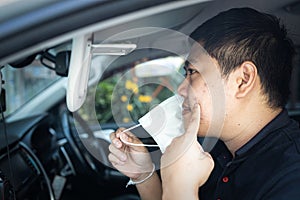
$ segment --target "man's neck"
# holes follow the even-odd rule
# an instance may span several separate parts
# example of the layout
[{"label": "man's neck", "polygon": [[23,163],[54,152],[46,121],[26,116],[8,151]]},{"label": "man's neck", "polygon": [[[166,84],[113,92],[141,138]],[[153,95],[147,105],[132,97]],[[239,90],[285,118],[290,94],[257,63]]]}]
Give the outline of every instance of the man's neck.
[{"label": "man's neck", "polygon": [[246,144],[249,141],[257,134],[283,110],[279,108],[277,109],[266,109],[256,110],[255,113],[250,114],[250,110],[249,113],[246,117],[242,118],[240,123],[236,128],[233,134],[231,134],[232,137],[228,139],[223,139],[224,142],[229,150],[232,154],[234,156],[236,151]]}]

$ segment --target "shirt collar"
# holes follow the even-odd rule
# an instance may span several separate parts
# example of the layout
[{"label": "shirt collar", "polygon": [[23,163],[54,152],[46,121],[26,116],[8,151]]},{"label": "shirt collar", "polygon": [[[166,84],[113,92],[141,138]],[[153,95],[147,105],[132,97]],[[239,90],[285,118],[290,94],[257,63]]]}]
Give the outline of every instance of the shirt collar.
[{"label": "shirt collar", "polygon": [[245,154],[247,152],[255,145],[258,143],[269,134],[274,131],[279,129],[285,126],[289,123],[290,119],[288,113],[289,112],[285,109],[284,109],[270,122],[259,132],[249,141],[239,149],[235,152],[235,157],[241,156]]}]

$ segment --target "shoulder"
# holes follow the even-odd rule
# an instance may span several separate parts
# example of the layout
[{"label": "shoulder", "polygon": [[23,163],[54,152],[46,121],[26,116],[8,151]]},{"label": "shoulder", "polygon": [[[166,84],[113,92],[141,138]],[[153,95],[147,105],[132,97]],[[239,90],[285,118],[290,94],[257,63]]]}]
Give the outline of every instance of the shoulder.
[{"label": "shoulder", "polygon": [[[268,178],[262,185],[257,199],[298,199],[300,195],[300,134],[299,125],[292,121],[289,125],[276,133],[269,136],[273,138],[268,140],[264,140],[270,142],[264,146],[267,146],[260,154],[264,164],[268,172],[264,172],[269,174]],[[261,146],[263,150],[264,147]]]},{"label": "shoulder", "polygon": [[270,199],[274,200],[285,199],[298,199],[300,195],[300,188],[299,190],[300,182],[300,162],[297,162],[292,165],[283,169],[273,177],[269,179],[266,183],[262,185],[262,187],[260,191],[257,195],[257,199],[265,199],[263,200]]}]

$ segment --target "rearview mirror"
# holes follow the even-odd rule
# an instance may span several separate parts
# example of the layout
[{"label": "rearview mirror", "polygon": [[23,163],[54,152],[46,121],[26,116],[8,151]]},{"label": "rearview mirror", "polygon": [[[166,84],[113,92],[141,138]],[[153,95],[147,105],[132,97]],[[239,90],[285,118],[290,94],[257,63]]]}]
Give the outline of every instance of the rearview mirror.
[{"label": "rearview mirror", "polygon": [[68,76],[68,72],[70,63],[71,51],[62,51],[57,54],[55,58],[55,70],[58,75],[66,77]]}]

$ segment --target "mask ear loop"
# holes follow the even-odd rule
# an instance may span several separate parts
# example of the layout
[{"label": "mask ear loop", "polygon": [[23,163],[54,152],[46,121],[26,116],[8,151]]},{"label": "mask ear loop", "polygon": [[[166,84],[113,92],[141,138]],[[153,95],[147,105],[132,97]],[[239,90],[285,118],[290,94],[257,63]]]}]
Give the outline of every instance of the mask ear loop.
[{"label": "mask ear loop", "polygon": [[[120,140],[125,144],[131,146],[137,146],[152,147],[159,147],[159,145],[147,144],[140,144],[132,143],[127,141],[122,138],[122,134],[120,137]],[[142,125],[140,124],[138,124],[122,131],[121,133],[124,133],[131,130],[136,128]]]}]

